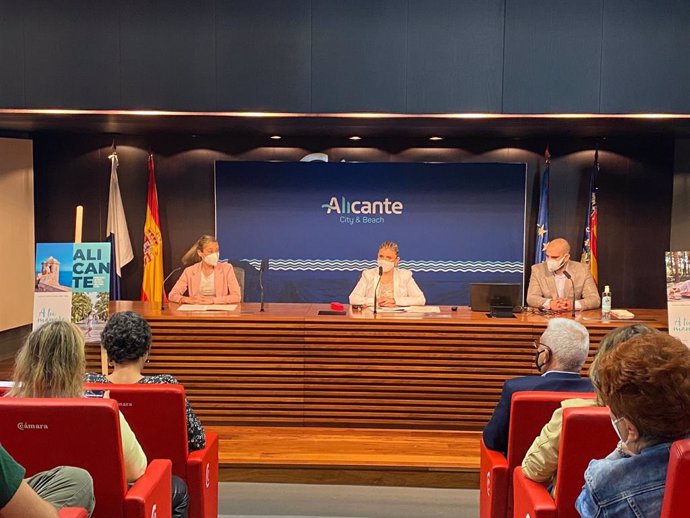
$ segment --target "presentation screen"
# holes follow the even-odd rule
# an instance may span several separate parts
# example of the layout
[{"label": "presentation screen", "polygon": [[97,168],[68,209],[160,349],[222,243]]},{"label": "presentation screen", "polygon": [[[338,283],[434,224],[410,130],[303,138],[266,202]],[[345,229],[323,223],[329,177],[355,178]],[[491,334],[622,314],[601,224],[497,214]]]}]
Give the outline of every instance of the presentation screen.
[{"label": "presentation screen", "polygon": [[222,257],[245,270],[245,301],[259,300],[259,267],[262,259],[269,258],[269,269],[262,275],[266,302],[346,302],[363,269],[375,267],[379,243],[390,240],[399,244],[401,267],[412,271],[429,305],[468,305],[470,283],[483,282],[523,283],[524,271],[525,187],[526,164],[488,163],[354,163],[217,161],[215,167],[216,211],[216,232]]}]

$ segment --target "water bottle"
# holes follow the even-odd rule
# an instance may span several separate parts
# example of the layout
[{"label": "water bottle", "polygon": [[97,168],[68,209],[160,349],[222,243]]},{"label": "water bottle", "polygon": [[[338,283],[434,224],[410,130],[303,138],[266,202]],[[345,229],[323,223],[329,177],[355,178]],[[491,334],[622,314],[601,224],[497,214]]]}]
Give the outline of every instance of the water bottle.
[{"label": "water bottle", "polygon": [[610,317],[611,307],[611,294],[610,290],[609,285],[606,285],[602,294],[601,313],[603,319],[607,319]]}]

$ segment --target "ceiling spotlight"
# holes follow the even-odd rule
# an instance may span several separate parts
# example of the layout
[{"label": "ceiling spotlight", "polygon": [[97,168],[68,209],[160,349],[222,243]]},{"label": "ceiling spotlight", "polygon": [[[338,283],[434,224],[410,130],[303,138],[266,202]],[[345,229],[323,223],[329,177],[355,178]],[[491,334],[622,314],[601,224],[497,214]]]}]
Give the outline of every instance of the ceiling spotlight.
[{"label": "ceiling spotlight", "polygon": [[440,141],[444,139],[443,137],[437,136],[433,136],[428,139],[431,141]]},{"label": "ceiling spotlight", "polygon": [[269,139],[276,140],[280,140],[282,137],[279,135],[273,135],[269,137],[271,138]]},{"label": "ceiling spotlight", "polygon": [[349,137],[349,140],[356,141],[362,140],[360,139],[363,137],[357,136],[356,135],[354,136]]}]

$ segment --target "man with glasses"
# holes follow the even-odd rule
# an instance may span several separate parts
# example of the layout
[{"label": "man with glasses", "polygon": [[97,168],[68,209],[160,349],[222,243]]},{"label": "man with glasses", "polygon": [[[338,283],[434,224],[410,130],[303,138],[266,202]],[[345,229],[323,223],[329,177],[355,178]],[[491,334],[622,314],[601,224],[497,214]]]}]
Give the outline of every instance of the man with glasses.
[{"label": "man with glasses", "polygon": [[552,318],[540,338],[534,342],[535,352],[535,365],[540,374],[514,378],[506,381],[499,401],[490,420],[483,431],[483,440],[487,447],[505,454],[507,450],[511,400],[515,392],[526,391],[592,392],[593,388],[589,378],[580,376],[580,372],[586,360],[589,350],[589,335],[587,329],[579,323],[566,318]]}]

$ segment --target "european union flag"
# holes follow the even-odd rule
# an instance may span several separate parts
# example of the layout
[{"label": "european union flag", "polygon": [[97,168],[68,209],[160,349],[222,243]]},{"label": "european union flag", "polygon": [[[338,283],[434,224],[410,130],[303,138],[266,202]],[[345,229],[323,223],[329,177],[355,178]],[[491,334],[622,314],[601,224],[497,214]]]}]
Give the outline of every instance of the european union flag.
[{"label": "european union flag", "polygon": [[549,241],[548,236],[548,209],[549,187],[550,155],[547,147],[545,154],[546,163],[542,179],[541,190],[537,223],[537,229],[535,253],[535,264],[545,261],[545,249]]}]

